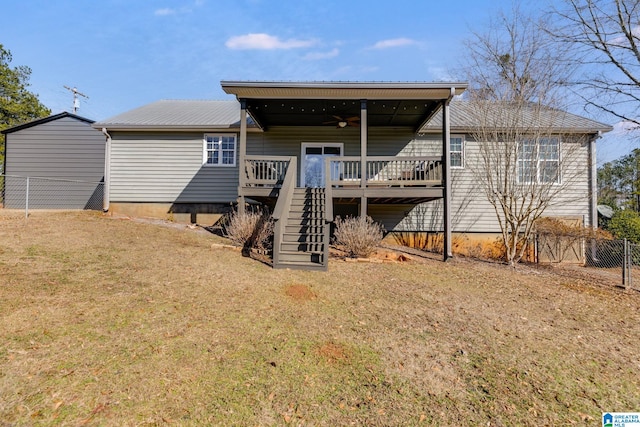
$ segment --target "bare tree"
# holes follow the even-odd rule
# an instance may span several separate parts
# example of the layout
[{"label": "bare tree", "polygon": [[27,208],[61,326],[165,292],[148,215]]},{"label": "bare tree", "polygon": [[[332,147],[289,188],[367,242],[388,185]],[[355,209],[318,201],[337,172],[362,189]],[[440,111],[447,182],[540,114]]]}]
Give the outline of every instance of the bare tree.
[{"label": "bare tree", "polygon": [[564,0],[564,8],[555,8],[551,16],[555,19],[557,27],[550,32],[562,45],[570,47],[572,54],[566,57],[580,67],[581,72],[572,83],[577,86],[577,93],[582,99],[587,107],[592,107],[610,114],[622,120],[632,122],[640,127],[640,118],[638,114],[640,106],[640,0]]},{"label": "bare tree", "polygon": [[471,125],[471,135],[478,152],[469,163],[478,184],[495,212],[501,231],[506,261],[515,266],[523,257],[536,220],[541,217],[547,208],[557,202],[561,193],[563,202],[570,202],[565,192],[586,169],[578,165],[577,152],[581,147],[560,133],[567,115],[559,107],[565,107],[561,84],[570,77],[572,70],[563,60],[563,53],[554,47],[548,32],[542,31],[541,23],[525,15],[516,7],[510,15],[502,14],[488,26],[486,33],[477,33],[466,43],[467,51],[466,77],[470,84],[464,109]]}]

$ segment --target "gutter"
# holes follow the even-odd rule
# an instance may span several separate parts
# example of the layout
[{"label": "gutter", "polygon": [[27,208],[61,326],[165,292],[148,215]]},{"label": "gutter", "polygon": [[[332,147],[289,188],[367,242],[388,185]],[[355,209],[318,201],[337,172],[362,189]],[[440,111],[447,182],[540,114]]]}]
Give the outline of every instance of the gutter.
[{"label": "gutter", "polygon": [[103,212],[109,212],[110,188],[110,167],[111,145],[112,140],[111,136],[107,131],[107,129],[103,127],[100,131],[106,136],[105,147],[105,162],[104,173],[103,196]]}]

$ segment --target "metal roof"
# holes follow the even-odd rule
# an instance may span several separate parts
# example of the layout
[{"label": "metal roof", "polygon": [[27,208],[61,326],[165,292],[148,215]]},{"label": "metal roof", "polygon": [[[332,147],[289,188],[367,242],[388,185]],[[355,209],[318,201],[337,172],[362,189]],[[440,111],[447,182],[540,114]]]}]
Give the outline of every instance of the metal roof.
[{"label": "metal roof", "polygon": [[[236,100],[161,100],[93,124],[93,128],[113,130],[212,130],[239,129],[240,105]],[[324,125],[335,126],[335,116],[355,117],[360,115],[360,100],[292,99],[256,99],[249,102],[248,111],[263,125]],[[368,126],[415,126],[427,113],[433,116],[419,131],[425,133],[442,132],[442,115],[436,112],[440,107],[440,101],[428,100],[421,101],[413,100],[374,100],[367,103]],[[520,123],[525,127],[545,126],[558,132],[584,133],[609,132],[612,126],[556,109],[543,110],[541,115],[534,115],[535,109],[525,109]],[[471,132],[476,129],[478,114],[474,114],[471,102],[454,99],[451,103],[450,114],[451,132]],[[487,109],[494,118],[491,123],[499,123],[501,115],[509,107],[493,104]],[[260,131],[249,115],[248,124],[250,131]],[[53,119],[59,115],[26,124],[22,127]],[[2,132],[16,131],[19,126]],[[74,116],[69,113],[62,114]]]},{"label": "metal roof", "polygon": [[[470,132],[478,129],[478,121],[481,119],[496,129],[507,128],[514,123],[523,128],[545,128],[556,132],[577,133],[587,133],[608,132],[612,130],[612,126],[557,109],[549,108],[520,108],[522,116],[514,119],[512,107],[507,104],[491,103],[487,102],[481,105],[460,99],[454,99],[450,104],[450,126],[451,132]],[[442,132],[442,114],[437,114],[419,131],[425,133]]]},{"label": "metal roof", "polygon": [[160,100],[123,113],[102,121],[94,123],[93,128],[106,128],[110,130],[166,130],[170,129],[179,130],[199,130],[226,129],[239,127],[240,113],[240,107],[238,102],[234,100]]},{"label": "metal roof", "polygon": [[14,132],[56,120],[67,117],[73,118],[80,121],[90,124],[94,123],[94,121],[68,112],[63,112],[57,114],[48,116],[48,117],[37,119],[18,125],[0,131],[1,134],[6,134]]}]

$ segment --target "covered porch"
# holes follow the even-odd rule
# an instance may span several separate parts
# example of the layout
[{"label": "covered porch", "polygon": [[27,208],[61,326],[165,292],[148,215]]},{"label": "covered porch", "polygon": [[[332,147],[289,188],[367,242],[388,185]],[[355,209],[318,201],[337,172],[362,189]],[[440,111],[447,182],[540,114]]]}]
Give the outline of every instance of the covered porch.
[{"label": "covered porch", "polygon": [[[238,209],[243,209],[247,198],[263,202],[275,202],[274,215],[276,225],[290,205],[295,189],[318,188],[323,191],[313,191],[315,199],[322,198],[323,222],[333,222],[333,203],[357,203],[360,215],[367,215],[368,204],[416,204],[437,199],[444,199],[444,260],[451,256],[450,180],[449,163],[450,152],[449,103],[454,96],[462,93],[467,85],[462,83],[260,82],[222,81],[222,89],[236,96],[241,106],[240,130],[238,152],[239,171],[238,190]],[[442,115],[441,149],[437,156],[403,152],[402,147],[436,114]],[[267,140],[261,153],[255,154],[250,142],[247,128],[249,116]],[[286,145],[270,135],[286,135],[287,140],[299,142]]]}]

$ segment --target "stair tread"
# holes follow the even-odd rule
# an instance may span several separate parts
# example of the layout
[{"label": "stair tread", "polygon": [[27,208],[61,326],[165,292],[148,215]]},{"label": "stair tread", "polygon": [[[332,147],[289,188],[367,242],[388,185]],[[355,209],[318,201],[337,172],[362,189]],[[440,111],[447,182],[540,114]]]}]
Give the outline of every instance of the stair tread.
[{"label": "stair tread", "polygon": [[293,265],[307,265],[320,266],[323,264],[319,262],[305,261],[281,261],[280,260],[279,265],[288,265],[286,264]]},{"label": "stair tread", "polygon": [[322,254],[325,253],[321,250],[302,251],[298,250],[282,250],[282,249],[278,252],[282,255],[289,255],[310,254]]}]

